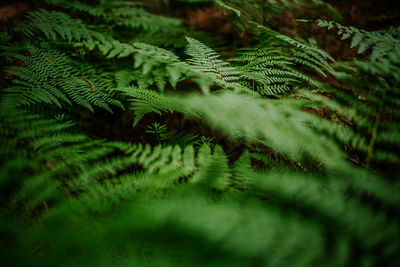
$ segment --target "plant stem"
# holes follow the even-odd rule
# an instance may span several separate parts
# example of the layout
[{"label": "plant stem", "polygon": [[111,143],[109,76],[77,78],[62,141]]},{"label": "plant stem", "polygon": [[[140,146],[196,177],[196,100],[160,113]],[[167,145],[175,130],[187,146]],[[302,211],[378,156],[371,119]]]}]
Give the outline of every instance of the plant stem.
[{"label": "plant stem", "polygon": [[378,133],[378,131],[380,120],[380,112],[376,115],[371,137],[370,142],[368,146],[367,152],[366,165],[368,167],[370,166],[370,162],[373,156],[374,148],[374,147]]}]

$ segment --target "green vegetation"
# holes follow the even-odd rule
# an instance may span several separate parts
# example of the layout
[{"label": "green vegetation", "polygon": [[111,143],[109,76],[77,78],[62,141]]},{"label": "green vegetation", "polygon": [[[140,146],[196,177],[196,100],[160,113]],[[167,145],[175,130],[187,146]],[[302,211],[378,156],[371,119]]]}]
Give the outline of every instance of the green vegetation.
[{"label": "green vegetation", "polygon": [[[339,12],[323,1],[194,0],[164,1],[44,0],[40,9],[30,10],[22,21],[10,21],[2,27],[0,35],[1,84],[0,97],[0,261],[2,266],[400,266],[400,197],[398,176],[400,169],[400,27],[373,32],[341,25]],[[316,10],[324,13],[324,19],[314,21],[322,29],[327,28],[359,53],[360,57],[335,60],[313,40],[282,33],[273,21],[284,11]],[[218,11],[232,29],[231,38],[186,24],[179,11],[212,8]]]}]

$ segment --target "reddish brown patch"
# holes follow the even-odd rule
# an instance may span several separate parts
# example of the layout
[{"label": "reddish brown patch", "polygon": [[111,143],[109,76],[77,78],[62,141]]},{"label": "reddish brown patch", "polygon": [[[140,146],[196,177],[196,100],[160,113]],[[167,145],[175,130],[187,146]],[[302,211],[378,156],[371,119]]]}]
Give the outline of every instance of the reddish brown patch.
[{"label": "reddish brown patch", "polygon": [[324,106],[321,108],[317,108],[319,109],[314,108],[304,107],[300,110],[313,114],[315,114],[322,118],[325,118],[329,112],[328,107]]},{"label": "reddish brown patch", "polygon": [[0,7],[0,21],[5,21],[9,19],[7,18],[14,18],[19,16],[25,12],[31,9],[30,5],[28,3],[24,2],[18,2],[20,3],[15,3]]},{"label": "reddish brown patch", "polygon": [[292,12],[285,12],[281,14],[280,24],[281,22],[280,31],[282,33],[288,35],[294,35],[296,34],[295,25],[295,21],[294,23],[295,18]]},{"label": "reddish brown patch", "polygon": [[331,116],[331,120],[336,122],[340,122],[340,121],[337,115],[337,112],[334,112]]},{"label": "reddish brown patch", "polygon": [[54,163],[49,161],[47,161],[45,165],[47,168],[52,170],[56,167]]},{"label": "reddish brown patch", "polygon": [[188,24],[193,25],[202,30],[214,31],[220,34],[227,35],[232,33],[232,26],[225,18],[225,14],[219,9],[215,7],[211,7],[203,9],[197,9],[189,12]]}]

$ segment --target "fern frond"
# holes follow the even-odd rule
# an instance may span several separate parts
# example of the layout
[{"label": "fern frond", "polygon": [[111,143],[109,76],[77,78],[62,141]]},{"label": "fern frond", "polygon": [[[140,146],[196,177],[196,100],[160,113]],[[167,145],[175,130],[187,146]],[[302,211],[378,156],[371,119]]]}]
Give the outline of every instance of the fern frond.
[{"label": "fern frond", "polygon": [[232,61],[245,63],[245,65],[237,68],[241,71],[240,83],[251,89],[259,92],[263,95],[275,95],[283,93],[297,87],[303,86],[316,85],[315,81],[306,74],[299,70],[298,67],[306,67],[326,77],[325,71],[332,70],[327,61],[329,57],[326,53],[319,49],[306,44],[302,45],[298,42],[286,36],[273,36],[253,48],[242,49],[239,56],[232,59]]},{"label": "fern frond", "polygon": [[204,73],[209,74],[224,82],[231,83],[236,82],[239,78],[240,73],[235,67],[231,67],[229,63],[219,59],[220,55],[210,48],[199,41],[189,37],[186,37],[188,44],[186,50],[186,54],[191,57],[188,61],[191,66],[196,70]]},{"label": "fern frond", "polygon": [[[344,158],[335,143],[330,141],[322,135],[317,135],[316,129],[309,126],[316,125],[321,125],[318,118],[294,108],[287,106],[285,102],[277,102],[264,100],[249,96],[228,93],[219,95],[197,96],[178,98],[170,96],[162,96],[149,91],[134,90],[128,94],[133,96],[132,105],[139,119],[146,113],[153,112],[159,113],[163,111],[176,111],[202,118],[212,126],[225,132],[233,138],[244,138],[249,141],[262,143],[286,154],[294,159],[299,160],[304,152],[319,160],[328,166],[343,163]],[[333,133],[339,125],[335,124],[329,125]],[[308,145],[310,136],[312,136],[313,142],[312,146]],[[318,130],[324,130],[323,125]]]},{"label": "fern frond", "polygon": [[27,17],[31,22],[16,30],[29,38],[33,37],[39,33],[44,34],[47,39],[54,40],[61,37],[63,39],[70,41],[80,41],[85,40],[92,42],[96,40],[100,41],[104,41],[105,39],[104,35],[98,32],[91,30],[79,19],[72,19],[71,17],[64,13],[56,11],[50,11],[43,9],[38,9],[40,10],[30,12]]},{"label": "fern frond", "polygon": [[168,81],[171,86],[175,88],[178,82],[187,79],[192,78],[206,94],[209,90],[209,87],[214,83],[215,78],[201,72],[192,69],[184,62],[180,61],[179,57],[172,52],[168,50],[147,44],[141,43],[134,43],[131,45],[114,42],[113,45],[117,45],[111,51],[107,49],[103,50],[101,45],[99,47],[104,54],[108,54],[107,58],[116,57],[120,58],[133,55],[134,61],[134,68],[141,69],[141,73],[136,71],[129,71],[125,70],[118,72],[118,80],[123,79],[125,86],[130,84],[132,82],[136,82],[141,89],[145,89],[149,88],[153,85],[156,85],[159,91],[163,92]]},{"label": "fern frond", "polygon": [[[241,137],[251,141],[255,141],[263,143],[287,154],[294,159],[299,159],[305,151],[328,166],[331,164],[340,164],[342,156],[335,144],[328,142],[325,137],[316,134],[313,128],[308,128],[310,120],[318,124],[318,119],[309,114],[301,113],[297,110],[278,102],[262,100],[251,97],[239,96],[229,93],[220,95],[202,97],[198,96],[189,97],[184,100],[192,114],[200,114],[212,126],[225,132],[235,138]],[[310,147],[308,144],[311,135],[314,144]],[[333,163],[330,157],[336,158]]]},{"label": "fern frond", "polygon": [[93,105],[112,112],[110,105],[114,105],[123,108],[122,104],[117,100],[112,98],[108,92],[109,88],[109,84],[105,83],[102,79],[86,77],[84,73],[79,73],[74,66],[76,63],[66,54],[48,44],[44,43],[40,47],[30,46],[26,46],[25,48],[29,55],[14,53],[12,57],[24,63],[26,67],[17,66],[9,68],[8,72],[18,78],[12,87],[5,89],[9,97],[15,97],[16,101],[24,105],[28,105],[36,103],[41,103],[54,104],[61,107],[63,103],[70,104],[74,102],[94,112]]},{"label": "fern frond", "polygon": [[[336,62],[313,41],[283,35],[269,28],[278,13],[298,7],[327,7],[322,1],[286,0],[184,0],[168,1],[44,0],[43,9],[28,13],[28,19],[16,27],[10,22],[0,32],[1,66],[0,115],[0,241],[0,257],[3,265],[46,266],[166,266],[398,266],[400,261],[399,221],[400,207],[399,183],[396,178],[399,171],[400,131],[399,53],[396,48],[400,33],[399,28],[370,33],[350,28],[353,45],[373,53],[370,61]],[[224,47],[220,54],[210,47],[221,47],[213,41],[213,34],[201,33],[175,16],[185,16],[174,9],[211,7],[216,13],[215,5],[225,10],[221,13],[234,29],[232,37],[246,37]],[[252,46],[238,50],[238,56],[225,60],[219,55],[234,51],[237,44],[245,45],[250,37]],[[150,128],[147,113],[162,114],[180,112],[161,117]],[[132,112],[105,113],[102,109],[110,111],[130,105]],[[312,77],[328,73],[329,83]],[[133,112],[134,125],[143,122],[132,130],[128,124]],[[186,59],[182,49],[186,44]]]},{"label": "fern frond", "polygon": [[398,58],[396,51],[398,51],[400,47],[400,43],[399,36],[393,33],[393,31],[382,31],[370,32],[353,27],[342,26],[341,24],[334,22],[330,21],[318,20],[318,25],[321,27],[325,27],[329,29],[338,29],[338,35],[342,35],[342,40],[345,40],[351,38],[351,48],[359,46],[358,53],[363,53],[371,48],[372,52],[370,56],[371,61],[375,61],[380,60],[384,57],[390,55],[392,60],[397,57]]},{"label": "fern frond", "polygon": [[87,14],[91,16],[104,19],[108,23],[113,23],[120,26],[136,29],[140,29],[145,31],[156,32],[169,31],[173,28],[181,29],[181,20],[174,18],[168,18],[164,16],[159,16],[148,12],[141,7],[143,4],[130,1],[104,1],[96,5],[79,2],[74,2],[62,0],[46,0],[47,3]]},{"label": "fern frond", "polygon": [[170,111],[168,112],[178,111],[185,112],[186,108],[179,101],[169,97],[161,95],[153,91],[149,90],[142,89],[138,89],[130,87],[130,88],[121,89],[121,93],[122,92],[127,95],[131,99],[132,103],[132,109],[135,113],[135,119],[133,125],[135,126],[142,119],[145,114],[153,112],[159,114],[163,111]]}]

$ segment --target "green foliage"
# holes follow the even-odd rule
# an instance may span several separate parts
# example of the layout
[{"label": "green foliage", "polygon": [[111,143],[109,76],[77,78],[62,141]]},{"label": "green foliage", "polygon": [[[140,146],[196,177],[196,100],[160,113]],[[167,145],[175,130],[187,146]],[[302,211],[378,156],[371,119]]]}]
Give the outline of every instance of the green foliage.
[{"label": "green foliage", "polygon": [[173,98],[169,98],[163,95],[158,94],[154,91],[141,89],[131,88],[125,88],[120,91],[125,93],[132,101],[132,109],[135,113],[134,127],[140,121],[145,114],[153,112],[157,113],[161,115],[161,111],[167,111],[171,112],[176,111],[184,111],[185,107],[177,100]]},{"label": "green foliage", "polygon": [[34,36],[39,33],[43,34],[46,38],[54,40],[60,37],[69,41],[76,41],[87,40],[92,42],[95,40],[103,41],[105,39],[103,34],[88,29],[86,25],[82,23],[82,21],[78,19],[73,19],[68,15],[62,12],[54,11],[50,11],[43,9],[38,9],[40,10],[30,12],[27,17],[30,21],[19,28],[17,28],[17,31],[29,38]]},{"label": "green foliage", "polygon": [[[208,96],[190,96],[182,101],[191,114],[194,114],[202,117],[214,127],[223,130],[234,138],[244,138],[249,141],[262,143],[276,150],[289,155],[292,159],[299,159],[306,153],[317,158],[322,163],[333,166],[341,163],[341,154],[337,149],[334,144],[329,142],[324,135],[318,134],[315,128],[308,127],[311,124],[318,124],[318,118],[304,112],[302,113],[283,102],[273,102],[266,100],[259,99],[249,96],[244,96],[231,93]],[[313,146],[308,145],[309,139],[313,139]],[[292,143],[291,140],[297,140]]]},{"label": "green foliage", "polygon": [[243,67],[239,67],[241,74],[240,80],[247,87],[257,91],[263,95],[275,95],[292,89],[295,87],[305,87],[316,83],[309,77],[295,67],[302,66],[307,67],[326,77],[324,70],[330,70],[331,68],[327,61],[330,57],[326,53],[319,49],[279,34],[278,36],[268,37],[263,40],[259,45],[253,48],[244,48],[240,55],[232,60],[246,63]]},{"label": "green foliage", "polygon": [[[283,11],[316,6],[333,10],[322,1],[211,1],[199,0],[159,1],[45,0],[45,8],[28,12],[26,18],[15,26],[11,23],[0,34],[1,79],[0,102],[0,255],[4,266],[363,266],[398,266],[400,262],[399,218],[400,204],[399,183],[400,133],[398,28],[373,33],[320,20],[320,26],[338,29],[361,52],[371,52],[368,60],[335,61],[313,41],[284,35],[269,26],[273,15]],[[197,7],[199,3],[223,8],[237,33],[254,40],[239,48],[235,41],[222,46],[212,41],[220,38],[191,28],[168,7]]]},{"label": "green foliage", "polygon": [[197,40],[187,37],[188,45],[186,49],[186,54],[190,56],[189,62],[195,70],[205,73],[209,74],[224,83],[228,83],[233,82],[237,80],[240,73],[233,67],[229,67],[229,63],[222,61],[224,60],[219,59],[220,55],[213,50]]},{"label": "green foliage", "polygon": [[[94,105],[112,112],[110,105],[114,105],[123,108],[121,102],[113,98],[113,94],[110,91],[110,85],[108,81],[100,78],[96,71],[87,70],[80,72],[77,66],[80,63],[74,61],[66,54],[47,43],[41,43],[38,47],[30,45],[19,48],[17,52],[13,49],[3,54],[4,55],[25,65],[23,66],[10,66],[7,72],[17,78],[14,82],[15,85],[5,90],[10,93],[7,97],[14,97],[17,103],[24,105],[44,103],[61,107],[63,103],[71,105],[74,102],[94,112]],[[20,52],[29,54],[25,55]]]},{"label": "green foliage", "polygon": [[233,66],[226,62],[220,59],[220,55],[199,41],[191,38],[187,38],[188,42],[186,53],[191,57],[188,62],[194,70],[208,74],[217,81],[217,83],[226,88],[232,88],[236,91],[244,91],[249,90],[256,91],[263,95],[277,95],[295,88],[293,87],[308,86],[315,81],[297,69],[301,65],[309,68],[321,74],[326,77],[324,70],[332,70],[327,61],[332,58],[323,51],[317,48],[285,36],[280,35],[267,38],[260,43],[258,47],[243,49],[240,56],[230,60],[242,63],[246,62],[245,66]]},{"label": "green foliage", "polygon": [[141,7],[142,4],[129,1],[117,0],[119,1],[93,1],[101,3],[83,3],[79,1],[51,0],[43,0],[47,3],[87,14],[93,17],[104,19],[105,21],[113,26],[120,26],[147,31],[153,34],[164,30],[169,31],[173,29],[179,29],[181,22],[179,19],[169,18],[162,16],[158,16],[148,12]]},{"label": "green foliage", "polygon": [[179,132],[176,130],[167,131],[167,127],[158,123],[153,123],[146,132],[149,133],[155,134],[159,143],[163,143],[169,145],[178,145],[182,148],[189,146],[197,146],[201,144],[206,144],[210,147],[212,147],[212,138],[208,139],[203,136],[199,139],[197,135],[190,134],[186,134],[183,132]]},{"label": "green foliage", "polygon": [[360,30],[354,27],[341,26],[341,24],[330,21],[319,20],[317,24],[321,27],[327,27],[329,30],[334,29],[338,29],[338,34],[342,36],[342,40],[345,40],[351,38],[351,48],[358,46],[358,53],[363,53],[372,47],[372,52],[370,57],[372,61],[380,60],[383,58],[389,57],[391,61],[398,60],[399,56],[398,51],[400,45],[399,36],[399,28],[390,28],[386,30],[373,32],[369,32],[364,30]]},{"label": "green foliage", "polygon": [[326,85],[322,85],[327,91],[336,95],[335,101],[316,97],[316,100],[337,111],[337,115],[347,118],[352,129],[357,137],[360,163],[368,165],[374,164],[381,168],[385,166],[398,166],[400,157],[398,148],[400,144],[398,137],[399,133],[398,123],[399,105],[398,97],[400,93],[398,83],[400,79],[399,64],[399,37],[394,29],[376,32],[370,32],[359,30],[353,27],[346,27],[328,22],[320,21],[320,26],[337,27],[344,40],[352,36],[351,47],[359,46],[358,52],[362,53],[371,47],[369,61],[359,61],[338,63],[336,70],[331,72],[348,90],[338,90]]}]

